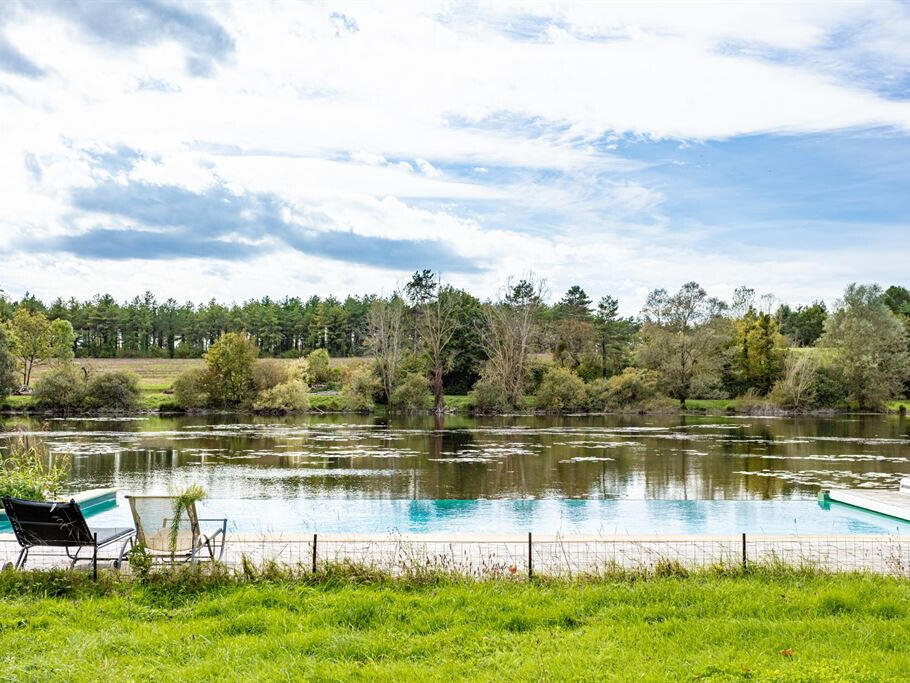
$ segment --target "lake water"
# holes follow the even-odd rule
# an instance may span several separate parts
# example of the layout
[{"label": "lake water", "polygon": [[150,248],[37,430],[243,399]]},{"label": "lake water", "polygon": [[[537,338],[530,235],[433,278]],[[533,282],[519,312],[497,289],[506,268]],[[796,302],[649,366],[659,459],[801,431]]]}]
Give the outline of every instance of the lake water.
[{"label": "lake water", "polygon": [[[633,416],[470,418],[384,418],[336,415],[286,417],[146,417],[124,420],[5,419],[0,447],[12,436],[46,444],[51,453],[71,456],[72,490],[113,486],[123,492],[164,494],[198,481],[210,492],[207,505],[235,518],[254,518],[260,529],[364,532],[447,530],[475,531],[535,529],[548,532],[599,533],[658,531],[669,533],[727,533],[736,531],[862,533],[894,529],[893,522],[845,510],[824,510],[814,501],[820,487],[896,488],[901,476],[910,476],[910,424],[896,416],[856,415],[800,419],[700,416],[645,417]],[[774,501],[759,505],[743,501]]]}]

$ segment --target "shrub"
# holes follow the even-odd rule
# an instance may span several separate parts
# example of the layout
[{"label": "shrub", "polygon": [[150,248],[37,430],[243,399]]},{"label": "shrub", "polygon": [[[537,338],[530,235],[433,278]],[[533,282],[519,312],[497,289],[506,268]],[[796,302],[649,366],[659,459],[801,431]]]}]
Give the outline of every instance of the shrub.
[{"label": "shrub", "polygon": [[289,373],[285,363],[275,359],[260,359],[253,365],[253,380],[257,391],[261,392],[272,388],[289,380]]},{"label": "shrub", "polygon": [[323,412],[339,412],[343,410],[349,409],[343,397],[339,395],[327,395],[323,394],[318,397],[318,402],[311,401],[311,409]]},{"label": "shrub", "polygon": [[304,411],[309,408],[308,386],[302,381],[292,380],[274,386],[259,393],[254,401],[253,406],[256,411],[263,412],[279,413]]},{"label": "shrub", "polygon": [[535,394],[548,371],[553,367],[552,363],[539,359],[531,359],[528,363],[527,368],[525,373],[524,386],[525,391],[529,394]]},{"label": "shrub", "polygon": [[305,358],[299,358],[291,363],[285,365],[287,376],[286,381],[299,381],[309,385],[309,376],[308,363]]},{"label": "shrub", "polygon": [[419,374],[425,377],[429,376],[429,364],[427,358],[424,354],[404,352],[398,366],[396,376],[396,383],[403,381],[409,374]]},{"label": "shrub", "polygon": [[777,406],[792,410],[804,410],[815,405],[818,363],[813,357],[805,353],[791,353],[785,358],[784,374],[774,385],[769,395],[770,400]]},{"label": "shrub", "polygon": [[611,408],[610,397],[610,389],[609,380],[605,378],[598,378],[587,384],[585,388],[587,408],[593,412],[603,412]]},{"label": "shrub", "polygon": [[83,405],[90,410],[102,410],[121,411],[134,410],[138,405],[138,400],[140,393],[138,377],[131,373],[120,371],[112,371],[91,376],[87,382]]},{"label": "shrub", "polygon": [[381,391],[381,383],[376,373],[374,363],[361,363],[346,371],[346,377],[342,389],[342,397],[345,409],[361,412],[369,412],[374,408],[376,395]]},{"label": "shrub", "polygon": [[432,405],[433,399],[428,387],[427,381],[424,375],[417,373],[409,373],[394,389],[390,398],[390,408],[402,411],[428,410]]},{"label": "shrub", "polygon": [[39,408],[67,412],[77,410],[82,407],[86,389],[86,385],[82,371],[73,364],[69,363],[60,363],[41,376],[35,383],[33,398],[35,405]]},{"label": "shrub", "polygon": [[584,408],[586,396],[584,382],[573,371],[560,367],[552,367],[545,375],[536,394],[537,408],[549,412],[565,412],[576,411]]},{"label": "shrub", "polygon": [[313,385],[325,385],[331,380],[330,365],[330,356],[326,349],[320,348],[312,351],[307,356],[308,380]]},{"label": "shrub", "polygon": [[193,345],[182,340],[174,349],[173,357],[179,359],[196,358],[200,356],[199,350]]},{"label": "shrub", "polygon": [[645,369],[628,367],[620,374],[605,380],[597,380],[587,387],[588,405],[590,409],[599,411],[606,410],[628,408],[642,409],[645,405],[659,397],[659,376],[653,371]]},{"label": "shrub", "polygon": [[602,377],[603,369],[603,364],[601,356],[595,353],[586,353],[581,356],[579,363],[575,368],[575,372],[586,382],[592,382]]},{"label": "shrub", "polygon": [[176,403],[182,408],[188,410],[204,408],[209,404],[208,381],[208,372],[202,368],[190,368],[181,373],[174,382],[173,389]]},{"label": "shrub", "polygon": [[842,406],[847,403],[850,391],[846,377],[839,367],[832,364],[820,364],[815,371],[815,404],[820,407],[829,407],[833,408]]},{"label": "shrub", "polygon": [[468,396],[468,408],[475,412],[485,414],[497,414],[507,412],[512,408],[510,404],[507,391],[500,383],[488,377],[482,376],[474,385]]},{"label": "shrub", "polygon": [[57,458],[53,464],[47,465],[48,455],[34,446],[27,448],[21,445],[15,445],[5,459],[0,460],[0,497],[6,496],[36,501],[46,501],[55,499],[65,484],[68,460]]},{"label": "shrub", "polygon": [[241,333],[225,333],[213,344],[205,355],[208,372],[208,390],[210,403],[217,406],[235,406],[251,399],[255,391],[253,376],[253,369],[258,350],[254,343]]},{"label": "shrub", "polygon": [[736,398],[735,404],[737,412],[743,414],[761,415],[762,414],[773,414],[776,412],[780,412],[772,402],[770,398],[761,395],[752,388],[740,396]]},{"label": "shrub", "polygon": [[158,405],[157,410],[160,413],[174,413],[185,412],[186,409],[176,401],[163,401]]}]

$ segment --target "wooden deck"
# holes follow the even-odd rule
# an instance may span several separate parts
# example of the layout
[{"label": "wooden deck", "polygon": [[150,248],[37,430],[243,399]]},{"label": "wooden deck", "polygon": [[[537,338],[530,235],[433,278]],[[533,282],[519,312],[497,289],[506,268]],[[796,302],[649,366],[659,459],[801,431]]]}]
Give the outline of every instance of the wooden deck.
[{"label": "wooden deck", "polygon": [[910,495],[898,491],[862,489],[832,489],[824,492],[828,500],[844,504],[885,515],[906,521],[910,521]]}]

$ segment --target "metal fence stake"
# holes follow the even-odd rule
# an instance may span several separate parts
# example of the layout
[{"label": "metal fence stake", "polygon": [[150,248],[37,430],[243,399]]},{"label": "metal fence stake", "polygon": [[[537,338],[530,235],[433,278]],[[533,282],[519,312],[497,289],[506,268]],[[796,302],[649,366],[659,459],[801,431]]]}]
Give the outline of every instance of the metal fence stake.
[{"label": "metal fence stake", "polygon": [[745,531],[742,535],[742,563],[743,569],[747,569],[747,556],[746,535]]},{"label": "metal fence stake", "polygon": [[313,536],[312,555],[312,573],[316,574],[317,570],[317,535],[315,532]]},{"label": "metal fence stake", "polygon": [[96,531],[93,535],[94,544],[93,553],[93,580],[97,582],[97,564],[98,542],[98,536]]},{"label": "metal fence stake", "polygon": [[532,533],[528,531],[528,573],[529,579],[533,578],[533,571],[532,548]]}]

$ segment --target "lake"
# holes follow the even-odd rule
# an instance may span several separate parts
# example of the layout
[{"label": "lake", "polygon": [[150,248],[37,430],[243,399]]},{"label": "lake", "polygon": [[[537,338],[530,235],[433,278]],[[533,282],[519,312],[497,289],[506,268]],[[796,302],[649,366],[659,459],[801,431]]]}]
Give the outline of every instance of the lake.
[{"label": "lake", "polygon": [[[210,507],[218,501],[236,517],[248,511],[271,528],[282,528],[282,505],[263,505],[264,500],[284,500],[295,516],[307,514],[322,523],[302,527],[376,531],[393,529],[422,530],[427,519],[440,530],[453,520],[462,531],[498,518],[498,529],[524,528],[529,510],[538,510],[539,525],[581,532],[664,530],[680,533],[721,532],[748,527],[777,532],[795,528],[799,517],[809,520],[821,510],[814,502],[820,487],[896,488],[901,477],[910,475],[910,424],[897,416],[845,415],[827,418],[777,418],[720,416],[446,417],[381,418],[349,415],[262,417],[216,416],[142,417],[121,420],[9,418],[3,422],[5,448],[11,436],[46,444],[51,454],[71,456],[72,490],[113,486],[122,492],[164,494],[197,481],[208,489]],[[673,508],[677,501],[753,501],[772,500],[776,505],[737,507],[698,504]],[[827,531],[843,531],[843,519]],[[422,506],[400,501],[428,501]]]}]

